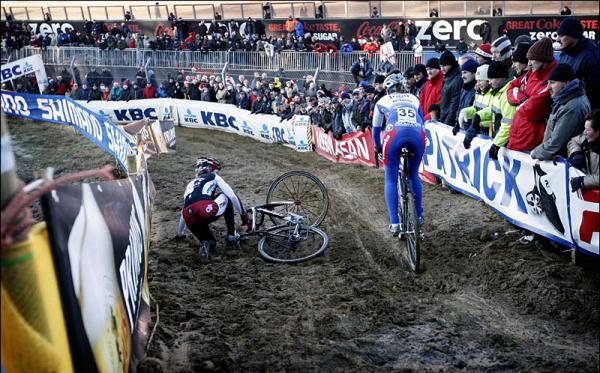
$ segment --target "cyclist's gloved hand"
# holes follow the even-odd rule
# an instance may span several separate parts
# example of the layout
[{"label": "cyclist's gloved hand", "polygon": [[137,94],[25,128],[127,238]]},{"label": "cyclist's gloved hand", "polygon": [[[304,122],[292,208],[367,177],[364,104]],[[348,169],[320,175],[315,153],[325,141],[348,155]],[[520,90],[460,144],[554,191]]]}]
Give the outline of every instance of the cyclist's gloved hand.
[{"label": "cyclist's gloved hand", "polygon": [[575,177],[570,180],[571,187],[573,192],[575,192],[579,190],[584,188],[584,176],[578,176],[580,177]]},{"label": "cyclist's gloved hand", "polygon": [[460,125],[458,123],[453,127],[452,132],[455,137],[456,136],[460,129]]},{"label": "cyclist's gloved hand", "polygon": [[501,148],[494,144],[493,143],[489,151],[489,157],[492,159],[497,160],[498,158],[498,151]]},{"label": "cyclist's gloved hand", "polygon": [[245,212],[240,215],[242,222],[243,225],[246,226],[246,230],[247,232],[251,231],[252,227],[252,222],[247,213],[248,212]]}]

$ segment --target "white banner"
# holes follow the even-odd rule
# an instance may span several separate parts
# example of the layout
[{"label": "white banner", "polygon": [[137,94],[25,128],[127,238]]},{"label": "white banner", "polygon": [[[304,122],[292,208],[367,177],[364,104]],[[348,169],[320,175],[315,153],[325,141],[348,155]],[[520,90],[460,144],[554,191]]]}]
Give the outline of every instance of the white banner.
[{"label": "white banner", "polygon": [[35,73],[36,79],[41,94],[43,92],[48,84],[48,79],[42,57],[39,53],[13,62],[2,65],[1,70],[1,82],[3,83],[31,73]]},{"label": "white banner", "polygon": [[280,117],[274,115],[252,114],[246,110],[240,109],[232,105],[201,101],[195,101],[176,99],[149,99],[145,100],[117,101],[78,101],[100,115],[109,117],[115,123],[123,124],[146,118],[152,120],[161,119],[165,116],[170,116],[181,126],[195,128],[210,128],[251,137],[260,141],[272,143],[281,143],[300,151],[309,151],[309,145],[308,116],[302,116],[293,120],[280,121]]},{"label": "white banner", "polygon": [[393,45],[390,41],[386,43],[381,45],[380,48],[380,55],[382,60],[388,59],[392,64],[396,63],[395,55],[395,51],[394,50]]},{"label": "white banner", "polygon": [[568,246],[573,246],[569,216],[567,188],[565,184],[567,172],[565,163],[540,162],[533,160],[528,153],[507,150],[504,146],[499,152],[497,160],[489,159],[488,152],[492,143],[488,139],[475,137],[469,150],[463,147],[463,132],[453,136],[450,127],[440,123],[429,121],[426,126],[428,144],[425,151],[424,162],[424,169],[441,177],[451,186],[474,198],[483,200],[507,220],[530,231],[540,234]]}]

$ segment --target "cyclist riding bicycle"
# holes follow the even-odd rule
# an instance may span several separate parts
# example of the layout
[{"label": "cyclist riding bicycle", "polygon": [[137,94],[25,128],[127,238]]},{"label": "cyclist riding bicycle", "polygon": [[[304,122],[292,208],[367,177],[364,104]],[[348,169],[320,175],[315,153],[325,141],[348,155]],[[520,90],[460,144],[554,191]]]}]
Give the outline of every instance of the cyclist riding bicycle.
[{"label": "cyclist riding bicycle", "polygon": [[[422,228],[423,219],[422,196],[422,187],[419,179],[418,170],[425,150],[425,133],[423,127],[423,114],[416,96],[405,92],[404,76],[399,73],[391,73],[385,80],[383,84],[387,91],[387,95],[380,99],[375,106],[373,120],[373,138],[376,152],[383,155],[385,178],[384,193],[390,219],[389,231],[395,236],[399,235],[402,231],[398,214],[398,183],[400,155],[403,148],[408,149],[411,155],[408,159],[408,177],[411,189],[413,193],[419,222],[419,238],[424,239]],[[383,120],[387,123],[382,137],[381,135]]]},{"label": "cyclist riding bicycle", "polygon": [[[184,194],[184,207],[181,213],[176,239],[182,240],[185,236],[184,232],[186,225],[200,242],[207,241],[211,249],[216,246],[216,240],[210,229],[209,224],[224,216],[227,229],[227,243],[233,243],[237,241],[235,229],[234,209],[239,213],[243,224],[249,227],[249,219],[240,199],[233,190],[215,171],[222,169],[219,161],[210,157],[202,157],[197,160],[195,169],[196,177],[187,184]],[[216,193],[218,187],[223,193]]]}]

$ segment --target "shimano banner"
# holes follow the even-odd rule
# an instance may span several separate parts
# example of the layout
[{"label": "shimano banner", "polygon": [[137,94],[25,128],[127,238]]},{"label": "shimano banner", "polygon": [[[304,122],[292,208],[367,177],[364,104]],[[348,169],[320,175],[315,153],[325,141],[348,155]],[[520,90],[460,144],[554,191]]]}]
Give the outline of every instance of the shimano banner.
[{"label": "shimano banner", "polygon": [[181,126],[193,128],[204,128],[215,129],[250,137],[263,142],[280,143],[300,151],[307,151],[309,142],[308,119],[296,119],[281,121],[280,117],[273,115],[253,114],[249,111],[237,108],[233,105],[209,102],[174,99],[149,99],[145,100],[117,101],[103,101],[79,102],[102,116],[109,118],[116,123],[125,124],[135,120],[147,119],[155,120],[161,117],[171,117]]},{"label": "shimano banner", "polygon": [[127,171],[127,156],[135,154],[134,145],[108,118],[101,117],[76,101],[64,96],[38,95],[1,91],[1,103],[2,111],[8,114],[34,120],[70,125],[109,154],[116,158],[120,165]]}]

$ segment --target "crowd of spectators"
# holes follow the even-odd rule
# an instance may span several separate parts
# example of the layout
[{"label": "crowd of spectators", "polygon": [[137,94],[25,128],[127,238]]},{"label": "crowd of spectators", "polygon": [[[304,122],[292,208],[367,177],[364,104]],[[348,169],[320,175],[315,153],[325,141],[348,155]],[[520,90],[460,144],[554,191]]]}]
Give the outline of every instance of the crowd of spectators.
[{"label": "crowd of spectators", "polygon": [[[447,50],[421,64],[410,67],[403,72],[406,90],[418,97],[426,120],[434,119],[453,127],[453,133],[465,131],[464,147],[469,148],[474,137],[479,133],[491,137],[493,143],[488,156],[495,160],[503,146],[512,150],[530,152],[532,159],[551,160],[557,156],[569,156],[572,164],[586,169],[586,173],[597,175],[573,181],[573,188],[598,188],[598,122],[600,74],[599,50],[597,44],[584,36],[581,23],[573,18],[565,18],[557,31],[561,53],[558,61],[554,56],[553,41],[547,37],[534,41],[523,35],[512,42],[507,35],[500,34],[492,43],[485,43],[459,54],[459,58]],[[224,77],[205,74],[194,68],[191,72],[178,71],[156,86],[146,78],[143,68],[131,79],[114,80],[108,69],[98,73],[93,69],[83,78],[71,77],[66,69],[50,82],[44,94],[67,94],[76,99],[118,101],[166,97],[224,103],[256,113],[279,115],[283,121],[297,114],[310,115],[312,123],[340,138],[343,134],[366,130],[370,127],[374,105],[385,94],[383,84],[386,75],[395,70],[395,64],[384,58],[378,66],[373,66],[367,54],[361,56],[351,68],[357,87],[333,93],[323,85],[318,87],[311,76],[299,81],[255,72],[253,77]],[[342,52],[346,52],[355,43],[369,53],[369,43],[376,44],[399,36],[383,27],[380,39],[360,42],[356,40],[341,45]],[[288,35],[293,34],[305,42],[303,30],[291,16],[286,23]],[[16,91],[35,90],[35,84],[30,81],[17,81]],[[410,25],[406,24],[404,36],[410,44]]]}]

